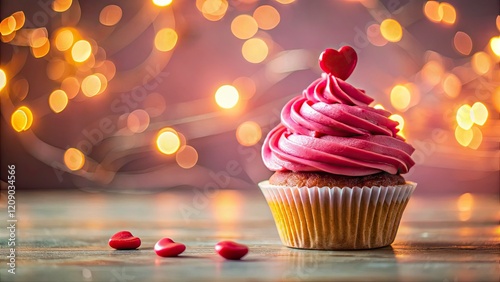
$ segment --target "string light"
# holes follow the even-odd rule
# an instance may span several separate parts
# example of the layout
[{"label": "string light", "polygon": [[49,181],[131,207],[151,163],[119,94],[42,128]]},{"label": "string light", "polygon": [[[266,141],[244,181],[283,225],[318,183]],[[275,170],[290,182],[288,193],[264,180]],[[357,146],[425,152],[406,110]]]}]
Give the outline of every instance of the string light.
[{"label": "string light", "polygon": [[54,91],[49,95],[49,105],[52,111],[56,113],[59,113],[63,111],[66,107],[68,103],[68,97],[64,91],[59,89]]},{"label": "string light", "polygon": [[472,57],[471,61],[473,69],[477,74],[481,75],[485,74],[490,70],[491,66],[491,60],[487,53],[486,53],[482,51],[475,53]]},{"label": "string light", "polygon": [[176,161],[179,166],[185,169],[188,169],[193,167],[197,164],[198,158],[198,153],[194,147],[187,145],[181,147],[176,154]]},{"label": "string light", "polygon": [[81,89],[84,95],[88,97],[92,97],[100,93],[101,87],[101,81],[99,77],[95,75],[89,75],[83,79],[81,86]]},{"label": "string light", "polygon": [[0,31],[1,35],[6,36],[14,32],[16,27],[16,20],[13,16],[9,16],[1,21],[0,24]]},{"label": "string light", "polygon": [[53,10],[57,12],[63,12],[67,10],[71,7],[72,4],[72,0],[55,0],[52,5]]},{"label": "string light", "polygon": [[455,137],[458,143],[464,147],[466,147],[471,143],[473,136],[473,132],[470,128],[468,129],[464,129],[460,126],[457,126],[455,130]]},{"label": "string light", "polygon": [[454,7],[449,3],[445,2],[441,2],[439,5],[438,10],[438,15],[441,19],[441,22],[445,23],[450,25],[455,23],[456,19],[456,12]]},{"label": "string light", "polygon": [[104,25],[107,26],[113,26],[115,25],[121,20],[122,16],[122,10],[119,6],[115,5],[108,5],[101,10],[99,17],[99,22]]},{"label": "string light", "polygon": [[492,37],[490,40],[489,45],[495,55],[500,57],[500,36],[495,36],[497,37]]},{"label": "string light", "polygon": [[465,130],[469,130],[472,126],[474,123],[471,117],[471,111],[472,109],[470,105],[466,104],[464,104],[457,110],[456,119],[458,126]]},{"label": "string light", "polygon": [[127,117],[127,126],[130,131],[134,133],[140,133],[145,131],[148,127],[150,123],[150,118],[149,113],[142,109],[137,109],[130,113]]},{"label": "string light", "polygon": [[405,86],[403,85],[398,84],[393,87],[391,91],[390,96],[391,104],[397,109],[403,111],[407,109],[410,104],[411,98],[410,90]]},{"label": "string light", "polygon": [[85,162],[85,157],[83,153],[79,150],[75,148],[70,148],[65,151],[64,156],[64,162],[68,169],[75,171],[79,170],[84,166]]},{"label": "string light", "polygon": [[278,11],[273,7],[269,5],[263,5],[261,6],[260,6],[254,11],[253,16],[258,25],[258,27],[264,30],[270,30],[274,28],[279,24],[280,20],[280,15]]},{"label": "string light", "polygon": [[227,109],[233,108],[237,104],[239,99],[239,95],[238,91],[234,86],[230,85],[221,85],[217,90],[215,94],[215,100],[217,104],[218,105],[222,108]]},{"label": "string light", "polygon": [[252,146],[258,143],[261,139],[262,135],[262,131],[260,125],[253,121],[247,121],[239,125],[236,131],[236,136],[237,140],[241,145],[246,146]]},{"label": "string light", "polygon": [[472,130],[473,135],[472,139],[469,144],[468,147],[475,150],[478,149],[481,144],[483,140],[483,136],[481,131],[478,127],[474,126],[473,125]]},{"label": "string light", "polygon": [[170,128],[165,128],[161,130],[157,136],[156,143],[158,150],[162,153],[167,155],[171,155],[175,153],[180,148],[181,142],[178,134],[174,129]]},{"label": "string light", "polygon": [[79,63],[86,61],[90,56],[92,52],[92,48],[90,43],[86,40],[79,40],[73,45],[71,53],[72,57],[75,62],[81,62]]},{"label": "string light", "polygon": [[473,45],[472,44],[472,40],[470,36],[466,33],[461,31],[457,31],[454,37],[453,44],[454,42],[454,47],[460,54],[465,55],[469,55],[472,50]]},{"label": "string light", "polygon": [[166,29],[161,29],[156,35],[154,41],[155,46],[159,51],[166,52],[172,50],[175,46],[177,42],[178,38],[176,31],[170,28],[164,28]]},{"label": "string light", "polygon": [[242,54],[245,59],[249,62],[257,64],[258,63],[260,63],[265,60],[268,55],[269,49],[269,48],[265,41],[259,38],[252,38],[244,42],[242,49]]},{"label": "string light", "polygon": [[172,0],[153,0],[152,2],[156,5],[160,7],[164,7],[170,5],[172,2]]},{"label": "string light", "polygon": [[250,38],[255,35],[258,30],[258,25],[255,19],[252,17],[248,15],[240,15],[236,17],[235,17],[231,23],[231,30],[234,36],[240,39],[246,39]]},{"label": "string light", "polygon": [[0,69],[0,91],[5,87],[7,83],[7,79],[5,71],[2,69]]},{"label": "string light", "polygon": [[24,106],[21,106],[21,107],[14,111],[11,117],[11,124],[14,129],[18,132],[26,131],[31,128],[31,126],[33,122],[33,115],[31,111],[28,107]]},{"label": "string light", "polygon": [[484,125],[488,118],[488,111],[486,107],[483,103],[479,102],[477,102],[472,105],[470,112],[471,120],[476,124],[480,125],[480,126]]},{"label": "string light", "polygon": [[385,19],[380,25],[380,30],[382,35],[387,41],[392,42],[399,42],[401,39],[403,35],[403,31],[401,26],[398,21],[397,21],[393,19]]},{"label": "string light", "polygon": [[445,75],[443,80],[442,85],[444,92],[448,97],[452,98],[456,98],[459,94],[461,91],[462,85],[460,79],[455,75],[451,73],[447,73],[449,74]]}]

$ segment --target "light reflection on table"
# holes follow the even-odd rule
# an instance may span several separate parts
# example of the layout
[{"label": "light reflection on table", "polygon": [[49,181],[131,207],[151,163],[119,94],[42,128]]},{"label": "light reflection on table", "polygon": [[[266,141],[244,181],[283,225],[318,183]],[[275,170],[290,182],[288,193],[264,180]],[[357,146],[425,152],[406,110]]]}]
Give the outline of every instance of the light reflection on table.
[{"label": "light reflection on table", "polygon": [[[407,207],[396,240],[391,247],[359,251],[309,251],[286,248],[281,245],[269,210],[263,197],[257,189],[253,191],[221,190],[209,191],[186,189],[147,194],[92,193],[80,191],[18,192],[18,215],[17,246],[18,271],[16,275],[7,275],[5,263],[0,266],[2,280],[13,281],[153,281],[158,280],[223,281],[268,280],[277,281],[338,281],[371,279],[385,281],[401,280],[410,281],[493,281],[500,276],[500,236],[498,195],[465,194],[457,196],[432,197],[414,196]],[[224,238],[248,244],[251,252],[241,261],[226,261],[214,254],[213,245]],[[114,251],[107,246],[108,237],[120,230],[129,230],[135,235],[141,237],[143,243],[139,250],[127,251]],[[162,237],[170,237],[187,245],[187,251],[177,258],[159,258],[152,251],[153,244]],[[1,228],[0,235],[6,239],[6,228]],[[6,255],[4,249],[6,243],[2,240],[2,256]],[[0,221],[6,222],[5,213],[1,213]],[[1,208],[6,208],[3,200]]]}]

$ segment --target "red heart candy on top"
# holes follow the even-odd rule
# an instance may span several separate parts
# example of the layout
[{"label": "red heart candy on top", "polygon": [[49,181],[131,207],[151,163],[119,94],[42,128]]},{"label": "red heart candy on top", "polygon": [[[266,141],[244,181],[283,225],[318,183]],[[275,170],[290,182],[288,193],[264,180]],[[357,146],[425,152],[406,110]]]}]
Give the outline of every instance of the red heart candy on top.
[{"label": "red heart candy on top", "polygon": [[172,239],[168,238],[164,238],[162,239],[161,239],[155,244],[154,249],[155,253],[159,256],[164,257],[173,257],[177,256],[183,252],[185,251],[186,247],[184,244],[179,243],[175,243]]},{"label": "red heart candy on top", "polygon": [[128,231],[120,231],[112,236],[109,240],[109,246],[115,249],[120,250],[127,250],[134,249],[138,248],[141,244],[141,242],[140,238],[134,236]]},{"label": "red heart candy on top", "polygon": [[355,51],[352,47],[348,46],[342,46],[338,51],[333,49],[327,49],[323,52],[321,54],[319,58],[319,63],[322,70],[339,78],[345,80],[350,76],[354,69],[357,63],[357,55]]},{"label": "red heart candy on top", "polygon": [[238,260],[240,259],[247,254],[249,250],[247,246],[242,244],[237,243],[232,241],[222,241],[218,243],[217,243],[215,247],[216,252],[223,257],[230,260]]}]

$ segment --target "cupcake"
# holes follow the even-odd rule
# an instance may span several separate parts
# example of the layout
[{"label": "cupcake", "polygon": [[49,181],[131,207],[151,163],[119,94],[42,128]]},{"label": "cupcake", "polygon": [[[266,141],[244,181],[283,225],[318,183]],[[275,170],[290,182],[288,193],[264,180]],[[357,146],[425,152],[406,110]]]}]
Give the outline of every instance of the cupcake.
[{"label": "cupcake", "polygon": [[402,177],[414,164],[411,155],[415,149],[398,134],[397,122],[389,119],[390,112],[368,106],[374,100],[363,91],[345,82],[355,68],[357,56],[353,48],[345,46],[338,50],[327,49],[320,56],[319,63],[324,73],[298,96],[290,100],[284,107],[281,114],[281,123],[269,132],[263,144],[262,155],[265,165],[275,173],[269,179],[259,184],[272,212],[282,243],[289,247],[307,249],[340,250],[369,249],[387,246],[394,241],[403,212],[416,185]]}]

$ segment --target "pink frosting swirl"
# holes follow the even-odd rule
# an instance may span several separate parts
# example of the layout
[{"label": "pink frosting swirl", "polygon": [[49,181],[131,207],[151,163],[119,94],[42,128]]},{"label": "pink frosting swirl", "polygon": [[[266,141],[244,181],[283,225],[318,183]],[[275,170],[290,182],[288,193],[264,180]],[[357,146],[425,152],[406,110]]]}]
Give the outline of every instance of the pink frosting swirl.
[{"label": "pink frosting swirl", "polygon": [[332,75],[323,74],[322,78],[315,81],[305,90],[302,95],[294,98],[285,105],[281,114],[281,124],[270,131],[265,140],[262,151],[264,163],[272,171],[322,171],[334,174],[354,176],[360,176],[373,174],[383,171],[393,174],[406,173],[415,164],[411,158],[414,148],[405,142],[403,138],[398,135],[397,122],[389,119],[390,113],[384,110],[375,109],[367,105],[374,101],[361,90]]}]

